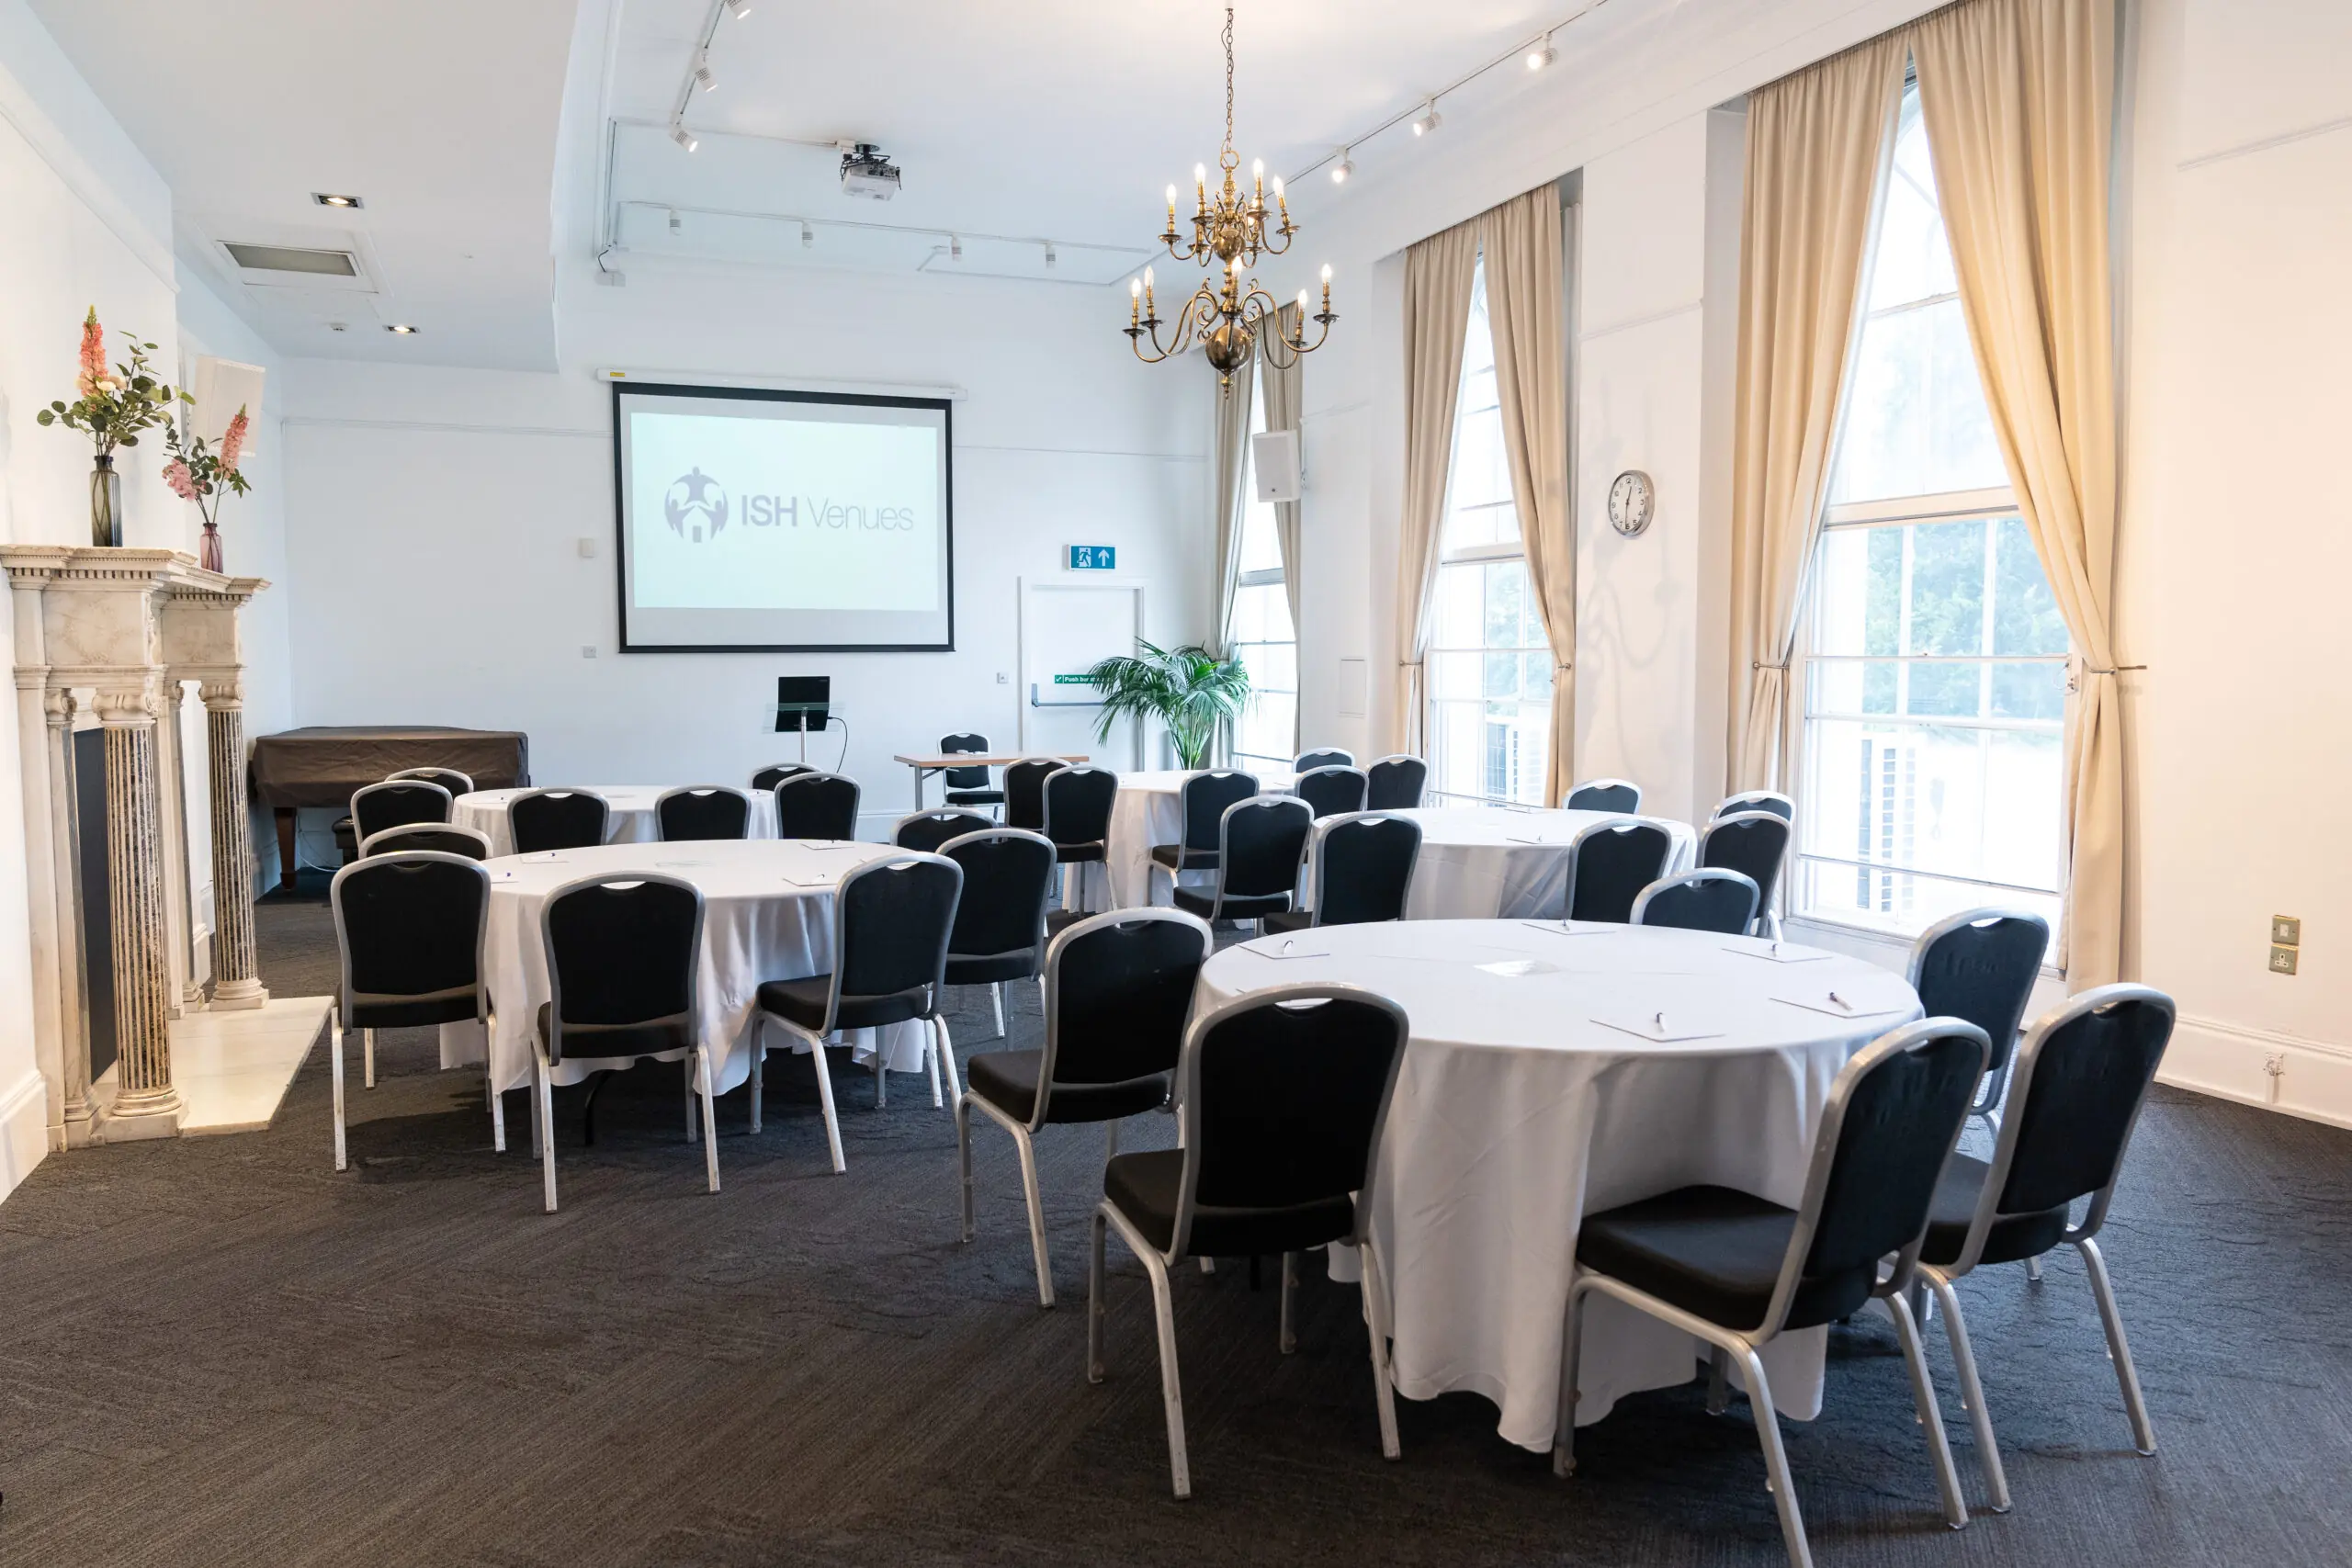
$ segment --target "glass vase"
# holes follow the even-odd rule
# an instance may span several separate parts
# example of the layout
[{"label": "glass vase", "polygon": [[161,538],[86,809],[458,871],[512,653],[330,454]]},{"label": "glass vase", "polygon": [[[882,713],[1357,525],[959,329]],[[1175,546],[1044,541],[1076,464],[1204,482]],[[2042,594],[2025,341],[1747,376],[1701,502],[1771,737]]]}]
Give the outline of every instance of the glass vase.
[{"label": "glass vase", "polygon": [[199,566],[206,570],[225,573],[221,542],[215,525],[209,521],[204,524],[199,547]]},{"label": "glass vase", "polygon": [[112,455],[96,456],[94,469],[90,478],[90,516],[93,545],[97,547],[120,547],[123,543],[123,505],[120,476],[115,471]]}]

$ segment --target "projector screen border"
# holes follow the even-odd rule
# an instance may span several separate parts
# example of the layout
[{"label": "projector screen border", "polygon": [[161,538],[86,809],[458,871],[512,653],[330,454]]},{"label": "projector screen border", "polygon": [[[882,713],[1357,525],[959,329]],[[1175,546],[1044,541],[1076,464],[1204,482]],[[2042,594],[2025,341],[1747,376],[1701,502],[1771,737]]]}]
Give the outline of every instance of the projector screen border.
[{"label": "projector screen border", "polygon": [[[647,381],[615,376],[606,378],[611,389],[612,525],[614,531],[618,652],[626,654],[827,653],[956,653],[953,396],[825,391],[786,387]],[[629,618],[629,548],[624,503],[625,487],[623,397],[650,395],[719,400],[935,410],[941,418],[942,530],[943,534],[944,637],[940,642],[860,643],[823,642],[700,644],[653,643],[631,640]]]}]

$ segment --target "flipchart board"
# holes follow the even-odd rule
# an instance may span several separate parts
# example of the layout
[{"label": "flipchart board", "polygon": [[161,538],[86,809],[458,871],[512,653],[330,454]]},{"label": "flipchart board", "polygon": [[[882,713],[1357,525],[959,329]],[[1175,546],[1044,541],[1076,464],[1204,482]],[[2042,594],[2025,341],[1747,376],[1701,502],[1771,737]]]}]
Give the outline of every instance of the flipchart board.
[{"label": "flipchart board", "polygon": [[1141,738],[1133,720],[1120,720],[1106,741],[1094,737],[1101,712],[1098,692],[1080,677],[1103,658],[1134,653],[1145,626],[1144,584],[1131,580],[1069,581],[1023,578],[1020,584],[1021,663],[1017,698],[1021,720],[1021,750],[1030,752],[1069,752],[1088,754],[1100,765],[1125,770],[1144,766]]}]

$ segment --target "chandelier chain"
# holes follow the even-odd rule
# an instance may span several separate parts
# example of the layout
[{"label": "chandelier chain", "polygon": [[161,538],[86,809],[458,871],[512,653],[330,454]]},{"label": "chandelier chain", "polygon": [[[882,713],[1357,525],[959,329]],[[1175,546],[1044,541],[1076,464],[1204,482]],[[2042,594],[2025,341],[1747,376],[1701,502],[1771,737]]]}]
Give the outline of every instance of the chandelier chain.
[{"label": "chandelier chain", "polygon": [[1234,7],[1227,6],[1222,39],[1225,54],[1226,124],[1224,143],[1220,158],[1220,166],[1228,173],[1238,167],[1238,153],[1234,147]]}]

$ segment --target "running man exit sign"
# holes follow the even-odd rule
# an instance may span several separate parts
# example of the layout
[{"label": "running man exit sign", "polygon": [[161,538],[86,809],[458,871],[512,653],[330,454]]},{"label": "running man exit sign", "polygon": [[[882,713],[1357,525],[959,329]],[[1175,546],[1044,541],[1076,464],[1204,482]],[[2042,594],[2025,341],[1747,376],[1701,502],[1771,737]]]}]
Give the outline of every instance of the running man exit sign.
[{"label": "running man exit sign", "polygon": [[1069,545],[1067,548],[1067,569],[1072,570],[1115,570],[1115,547],[1108,545]]}]

